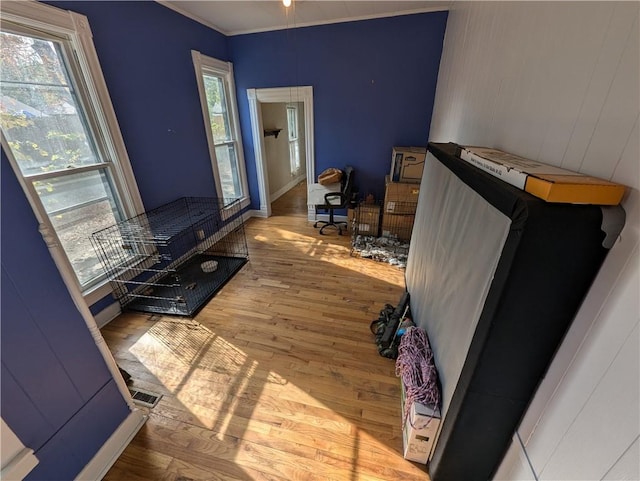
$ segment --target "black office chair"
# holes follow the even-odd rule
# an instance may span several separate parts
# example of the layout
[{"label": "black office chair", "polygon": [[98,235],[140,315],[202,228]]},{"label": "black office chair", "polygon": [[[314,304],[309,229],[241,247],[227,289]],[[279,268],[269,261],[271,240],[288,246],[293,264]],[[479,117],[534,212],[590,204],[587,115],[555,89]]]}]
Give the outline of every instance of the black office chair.
[{"label": "black office chair", "polygon": [[354,190],[354,170],[351,166],[347,166],[343,171],[343,175],[341,181],[341,192],[332,192],[325,194],[325,203],[321,205],[316,205],[316,209],[321,209],[329,212],[329,221],[316,221],[314,225],[315,228],[322,224],[319,233],[324,234],[324,229],[331,226],[338,230],[339,235],[342,235],[342,230],[343,226],[347,229],[347,222],[343,221],[334,221],[334,211],[340,209],[346,209],[351,203]]}]

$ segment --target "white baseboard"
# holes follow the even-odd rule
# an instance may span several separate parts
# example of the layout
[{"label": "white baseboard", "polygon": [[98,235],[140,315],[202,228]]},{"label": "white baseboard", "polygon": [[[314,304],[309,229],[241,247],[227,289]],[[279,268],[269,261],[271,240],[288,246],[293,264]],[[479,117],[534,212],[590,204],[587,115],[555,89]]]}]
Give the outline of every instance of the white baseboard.
[{"label": "white baseboard", "polygon": [[283,187],[274,193],[270,195],[270,201],[273,202],[283,195],[296,186],[301,182],[306,179],[306,174],[297,177],[288,183]]},{"label": "white baseboard", "polygon": [[93,458],[77,476],[75,481],[94,481],[102,479],[147,420],[148,416],[139,409],[134,409],[107,441],[99,450]]},{"label": "white baseboard", "polygon": [[257,210],[253,209],[255,210],[248,210],[247,213],[249,217],[253,217],[266,218],[267,216],[265,212],[261,210]]},{"label": "white baseboard", "polygon": [[100,329],[107,325],[111,321],[117,317],[122,312],[119,303],[115,302],[110,305],[95,315],[94,318],[99,329]]}]

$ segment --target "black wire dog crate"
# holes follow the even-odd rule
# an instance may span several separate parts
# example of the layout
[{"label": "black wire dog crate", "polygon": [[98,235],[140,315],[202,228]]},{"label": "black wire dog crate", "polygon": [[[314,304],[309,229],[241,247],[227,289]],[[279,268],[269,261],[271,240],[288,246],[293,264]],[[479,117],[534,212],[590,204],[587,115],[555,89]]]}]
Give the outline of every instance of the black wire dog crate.
[{"label": "black wire dog crate", "polygon": [[351,255],[389,263],[401,267],[405,267],[406,263],[417,204],[413,202],[360,202],[356,208],[351,223]]},{"label": "black wire dog crate", "polygon": [[177,200],[94,233],[92,241],[109,279],[113,294],[123,308],[145,312],[192,316],[248,261],[248,251],[239,200],[225,206],[221,198],[185,197]]}]

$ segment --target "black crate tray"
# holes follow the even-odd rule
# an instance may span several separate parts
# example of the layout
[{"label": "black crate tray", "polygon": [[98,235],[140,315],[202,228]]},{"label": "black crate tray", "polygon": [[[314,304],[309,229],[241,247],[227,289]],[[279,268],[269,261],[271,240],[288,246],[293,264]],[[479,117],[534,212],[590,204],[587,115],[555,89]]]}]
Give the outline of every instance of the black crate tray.
[{"label": "black crate tray", "polygon": [[[191,317],[201,309],[249,259],[242,257],[231,257],[206,254],[200,254],[193,257],[177,269],[176,273],[170,274],[155,282],[151,292],[133,295],[133,300],[125,306],[128,310],[185,316]],[[208,273],[203,271],[201,265],[204,261],[218,261],[218,266],[215,271]],[[179,276],[179,283],[183,286],[194,286],[190,288],[183,288],[179,290],[180,294],[176,296],[175,275]]]}]

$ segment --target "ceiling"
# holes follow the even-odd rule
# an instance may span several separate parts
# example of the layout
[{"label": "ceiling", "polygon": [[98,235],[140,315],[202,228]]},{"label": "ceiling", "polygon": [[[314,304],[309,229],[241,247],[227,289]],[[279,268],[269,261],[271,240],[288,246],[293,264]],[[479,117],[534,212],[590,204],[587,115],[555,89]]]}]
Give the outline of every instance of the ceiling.
[{"label": "ceiling", "polygon": [[325,0],[293,0],[293,5],[287,9],[280,0],[260,0],[256,1],[230,0],[217,1],[209,0],[192,1],[184,0],[158,0],[159,3],[201,23],[217,30],[226,35],[234,35],[297,27],[385,17],[424,12],[447,10],[452,1],[423,1],[419,0],[403,1],[367,1],[363,0],[349,1]]}]

